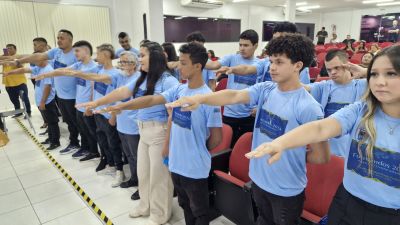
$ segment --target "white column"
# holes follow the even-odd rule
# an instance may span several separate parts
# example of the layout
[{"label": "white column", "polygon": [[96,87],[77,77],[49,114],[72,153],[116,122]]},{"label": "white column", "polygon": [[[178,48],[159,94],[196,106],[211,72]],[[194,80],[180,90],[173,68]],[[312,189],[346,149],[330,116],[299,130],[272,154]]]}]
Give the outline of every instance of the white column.
[{"label": "white column", "polygon": [[152,41],[159,42],[161,45],[165,40],[164,28],[163,7],[163,1],[161,0],[149,0],[147,19],[147,23],[148,39]]},{"label": "white column", "polygon": [[295,22],[296,12],[296,1],[294,0],[286,0],[285,18],[285,20],[291,22]]}]

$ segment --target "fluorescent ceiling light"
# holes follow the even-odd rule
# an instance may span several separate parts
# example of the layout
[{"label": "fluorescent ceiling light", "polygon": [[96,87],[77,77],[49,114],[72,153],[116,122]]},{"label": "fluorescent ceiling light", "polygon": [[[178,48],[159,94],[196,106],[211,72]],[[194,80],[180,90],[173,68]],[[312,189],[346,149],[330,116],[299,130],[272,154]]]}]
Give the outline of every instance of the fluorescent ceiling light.
[{"label": "fluorescent ceiling light", "polygon": [[386,3],[380,3],[376,5],[378,6],[387,6],[396,5],[400,5],[400,2],[390,2]]},{"label": "fluorescent ceiling light", "polygon": [[395,0],[365,0],[367,1],[362,1],[363,4],[368,4],[379,3],[388,2],[392,2]]},{"label": "fluorescent ceiling light", "polygon": [[173,19],[178,20],[183,19],[183,17],[176,17]]},{"label": "fluorescent ceiling light", "polygon": [[205,17],[200,17],[196,19],[200,20],[207,20],[209,18]]},{"label": "fluorescent ceiling light", "polygon": [[298,2],[297,1],[296,6],[304,6],[308,4],[307,2]]},{"label": "fluorescent ceiling light", "polygon": [[231,2],[235,3],[240,2],[245,2],[250,0],[234,0]]},{"label": "fluorescent ceiling light", "polygon": [[320,5],[312,5],[308,6],[304,6],[296,8],[299,10],[306,11],[304,10],[316,9],[320,8]]}]

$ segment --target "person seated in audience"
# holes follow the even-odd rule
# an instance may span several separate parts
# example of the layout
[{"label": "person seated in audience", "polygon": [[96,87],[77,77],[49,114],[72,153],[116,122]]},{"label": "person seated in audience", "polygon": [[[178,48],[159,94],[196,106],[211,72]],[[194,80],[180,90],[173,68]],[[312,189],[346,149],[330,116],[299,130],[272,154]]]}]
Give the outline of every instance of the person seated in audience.
[{"label": "person seated in audience", "polygon": [[367,43],[364,41],[360,41],[360,43],[357,47],[355,51],[355,53],[361,53],[368,52],[368,49],[367,49],[365,44]]},{"label": "person seated in audience", "polygon": [[370,50],[369,52],[373,54],[374,55],[376,55],[380,50],[380,48],[378,44],[376,43],[375,43],[371,45]]},{"label": "person seated in audience", "polygon": [[339,41],[336,33],[332,33],[332,38],[331,38],[329,43],[333,44],[337,44],[341,42]]},{"label": "person seated in audience", "polygon": [[117,58],[119,58],[122,52],[126,51],[130,51],[137,55],[138,57],[139,53],[139,50],[131,46],[131,40],[129,36],[126,32],[120,32],[118,35],[118,39],[119,43],[121,46],[122,47],[117,50],[116,49],[115,56]]},{"label": "person seated in audience", "polygon": [[349,134],[352,141],[347,144],[343,183],[339,187],[331,204],[328,214],[328,225],[395,225],[400,223],[400,194],[399,183],[400,147],[399,141],[400,131],[400,67],[400,46],[393,46],[384,49],[376,55],[367,71],[367,77],[368,87],[365,95],[362,100],[343,108],[327,118],[303,125],[268,143],[263,144],[246,156],[251,159],[258,158],[268,158],[269,167],[284,160],[284,155],[290,152],[294,148]]},{"label": "person seated in audience", "polygon": [[[308,37],[298,34],[288,34],[270,40],[267,49],[271,63],[270,72],[275,82],[263,82],[242,90],[223,90],[218,92],[181,98],[166,106],[173,107],[181,107],[183,111],[195,110],[203,105],[221,106],[242,103],[257,107],[257,113],[252,142],[252,149],[260,148],[263,143],[272,141],[289,131],[301,125],[323,118],[323,112],[320,105],[301,85],[299,75],[302,68],[310,64],[314,54],[314,45]],[[304,202],[304,189],[307,183],[306,172],[306,160],[316,163],[324,163],[330,160],[329,144],[325,141],[310,144],[310,150],[306,151],[306,144],[286,152],[282,156],[283,160],[273,165],[266,164],[268,157],[250,160],[249,175],[253,182],[251,189],[259,214],[256,224],[271,224],[290,225],[299,224]]]},{"label": "person seated in audience", "polygon": [[355,48],[354,48],[352,43],[350,42],[346,43],[348,44],[342,49],[347,53],[349,58],[353,57],[352,56],[355,52]]},{"label": "person seated in audience", "polygon": [[373,54],[368,52],[369,53],[365,53],[362,58],[361,61],[360,67],[361,66],[365,68],[369,68],[368,67],[374,56]]},{"label": "person seated in audience", "polygon": [[[50,145],[46,150],[51,151],[57,149],[60,145],[60,131],[58,123],[59,122],[55,100],[54,78],[47,78],[40,81],[35,82],[35,101],[38,108],[48,125],[48,137],[45,142]],[[3,74],[4,77],[13,76],[23,73],[31,73],[33,78],[52,71],[54,70],[47,60],[41,60],[36,62],[35,61],[35,66],[26,68],[20,68],[7,72]]]},{"label": "person seated in audience", "polygon": [[[169,62],[174,62],[179,60],[179,57],[177,56],[175,47],[172,43],[168,42],[166,42],[162,44],[163,49],[165,54],[166,54],[167,60]],[[179,73],[177,70],[173,69],[169,69],[169,71],[178,81],[179,79]]]},{"label": "person seated in audience", "polygon": [[208,58],[212,61],[216,61],[220,58],[218,56],[217,58],[213,50],[208,50]]},{"label": "person seated in audience", "polygon": [[347,35],[346,38],[347,39],[344,39],[342,43],[344,43],[347,47],[348,43],[349,43],[353,44],[355,41],[355,39],[351,38],[351,35]]},{"label": "person seated in audience", "polygon": [[[342,108],[359,100],[365,92],[367,86],[365,79],[360,80],[356,79],[352,79],[350,71],[346,70],[342,65],[348,63],[347,53],[342,50],[333,49],[328,52],[325,58],[325,63],[326,69],[331,79],[327,81],[317,82],[308,85],[304,85],[305,89],[309,91],[316,101],[321,104],[324,111],[324,117],[326,118]],[[347,145],[350,143],[350,136],[348,135],[340,138],[334,138],[329,141],[331,153],[338,156],[344,157]]]}]

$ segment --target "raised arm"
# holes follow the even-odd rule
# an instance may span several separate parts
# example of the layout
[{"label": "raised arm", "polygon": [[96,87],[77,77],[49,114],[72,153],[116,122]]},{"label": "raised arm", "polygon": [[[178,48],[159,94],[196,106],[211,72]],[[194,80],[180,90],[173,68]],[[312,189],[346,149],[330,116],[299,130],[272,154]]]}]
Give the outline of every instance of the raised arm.
[{"label": "raised arm", "polygon": [[131,92],[129,88],[124,86],[114,90],[108,94],[103,97],[98,99],[94,101],[89,102],[76,105],[77,108],[81,108],[82,107],[86,108],[86,110],[90,110],[98,107],[104,105],[113,103],[127,98],[131,97],[133,93]]},{"label": "raised arm", "polygon": [[284,150],[289,149],[305,146],[309,144],[317,143],[322,142],[334,137],[341,135],[341,125],[336,119],[332,118],[327,118],[320,120],[311,122],[298,127],[283,135],[271,142],[260,145],[256,150],[246,154],[246,157],[251,158],[258,158],[268,154],[272,156],[268,161],[270,164],[278,160]]},{"label": "raised arm", "polygon": [[146,108],[151,107],[156,105],[165,104],[166,102],[165,98],[163,96],[159,95],[147,95],[149,96],[145,96],[133,99],[127,102],[122,103],[118,105],[114,106],[115,107],[121,110],[134,110]]},{"label": "raised arm", "polygon": [[27,73],[31,73],[31,69],[27,68],[20,68],[7,72],[1,72],[0,74],[3,74],[4,77],[7,76],[15,74]]},{"label": "raised arm", "polygon": [[205,66],[206,69],[212,70],[216,70],[220,68],[222,66],[219,61],[208,61]]},{"label": "raised arm", "polygon": [[35,54],[27,55],[23,55],[25,56],[21,58],[16,60],[17,66],[18,64],[29,63],[33,63],[49,59],[47,53],[33,53]]}]

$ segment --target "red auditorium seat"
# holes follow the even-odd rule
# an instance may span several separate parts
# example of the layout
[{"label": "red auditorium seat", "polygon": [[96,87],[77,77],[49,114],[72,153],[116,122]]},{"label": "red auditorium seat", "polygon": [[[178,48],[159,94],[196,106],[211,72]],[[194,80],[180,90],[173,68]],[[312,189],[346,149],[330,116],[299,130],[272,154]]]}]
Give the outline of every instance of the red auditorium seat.
[{"label": "red auditorium seat", "polygon": [[322,45],[319,45],[315,46],[315,51],[317,55],[321,53],[327,52],[326,51],[326,50],[324,46]]},{"label": "red auditorium seat", "polygon": [[318,68],[322,68],[324,64],[326,53],[327,52],[325,52],[317,54],[317,58]]},{"label": "red auditorium seat", "polygon": [[382,42],[384,43],[380,43],[379,46],[381,48],[385,48],[393,45],[393,43],[391,42]]},{"label": "red auditorium seat", "polygon": [[339,48],[335,45],[331,45],[333,46],[328,46],[326,47],[326,51],[328,51],[334,49],[341,49]]},{"label": "red auditorium seat", "polygon": [[337,46],[338,48],[343,49],[346,45],[343,43],[338,43]]},{"label": "red auditorium seat", "polygon": [[215,91],[218,91],[226,89],[227,85],[227,80],[229,79],[225,78],[222,78],[224,79],[221,79],[219,83],[217,85]]},{"label": "red auditorium seat", "polygon": [[223,134],[221,142],[218,146],[211,150],[210,149],[210,154],[215,154],[222,151],[230,148],[231,141],[232,139],[233,131],[231,127],[229,125],[223,124],[222,131]]},{"label": "red auditorium seat", "polygon": [[362,58],[364,56],[365,52],[358,52],[360,53],[356,53],[350,58],[352,59],[350,59],[352,63],[357,64],[361,64]]},{"label": "red auditorium seat", "polygon": [[330,77],[321,77],[319,76],[315,81],[315,82],[319,82],[325,80],[330,80]]},{"label": "red auditorium seat", "polygon": [[248,174],[249,172],[249,161],[245,156],[245,154],[251,151],[252,137],[252,133],[248,132],[241,136],[235,145],[231,154],[229,162],[229,174],[222,171],[215,170],[214,173],[215,174],[214,185],[216,193],[215,198],[215,206],[218,211],[227,218],[236,224],[241,225],[254,225],[257,217],[257,213],[251,193],[251,182]]},{"label": "red auditorium seat", "polygon": [[319,74],[321,70],[320,68],[316,67],[310,67],[309,69],[310,79],[311,81],[315,81],[319,75]]},{"label": "red auditorium seat", "polygon": [[307,164],[307,173],[308,183],[305,192],[306,198],[302,215],[302,219],[303,218],[315,224],[319,224],[319,220],[327,214],[330,205],[338,187],[341,183],[343,179],[344,167],[344,162],[343,158],[336,156],[332,155],[329,163],[325,164]]}]

